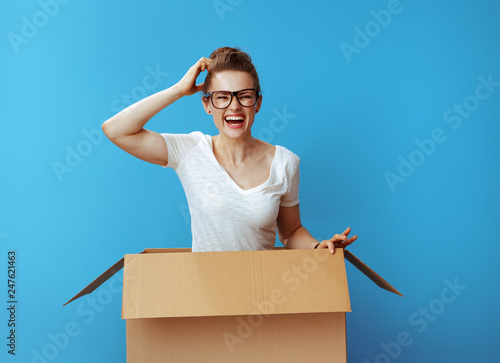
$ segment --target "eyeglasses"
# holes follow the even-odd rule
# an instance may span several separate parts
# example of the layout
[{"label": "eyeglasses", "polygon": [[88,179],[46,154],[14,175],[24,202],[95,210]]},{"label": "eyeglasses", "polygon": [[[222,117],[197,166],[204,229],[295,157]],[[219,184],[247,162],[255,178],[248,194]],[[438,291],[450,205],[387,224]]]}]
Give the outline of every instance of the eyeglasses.
[{"label": "eyeglasses", "polygon": [[259,95],[258,89],[245,89],[238,91],[233,92],[227,91],[219,91],[209,92],[204,95],[204,97],[210,97],[213,106],[218,109],[223,109],[228,107],[231,103],[234,95],[236,97],[240,105],[244,107],[250,107],[254,106],[257,102]]}]

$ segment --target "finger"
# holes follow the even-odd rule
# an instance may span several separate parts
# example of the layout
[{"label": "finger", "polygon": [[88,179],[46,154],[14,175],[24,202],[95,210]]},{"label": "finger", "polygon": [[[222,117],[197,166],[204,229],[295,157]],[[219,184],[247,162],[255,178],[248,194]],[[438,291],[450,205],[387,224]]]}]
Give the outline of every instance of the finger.
[{"label": "finger", "polygon": [[328,246],[327,241],[329,240],[323,240],[325,241],[321,241],[318,247],[318,249],[324,249],[328,248]]},{"label": "finger", "polygon": [[204,83],[200,83],[202,84],[199,84],[195,86],[196,90],[195,92],[199,92],[203,90],[204,86]]},{"label": "finger", "polygon": [[341,234],[346,236],[351,232],[351,228],[349,227]]},{"label": "finger", "polygon": [[195,64],[190,70],[189,75],[195,78],[195,80],[202,71],[202,65],[200,64]]},{"label": "finger", "polygon": [[205,63],[205,61],[203,57],[199,59],[196,63],[196,64],[193,65],[193,68],[195,68],[199,71],[202,71],[204,69],[206,61]]},{"label": "finger", "polygon": [[328,249],[329,249],[332,254],[336,253],[335,252],[335,246],[333,242],[334,241],[328,240],[326,240],[326,244]]},{"label": "finger", "polygon": [[340,242],[344,241],[347,237],[345,235],[341,234],[335,234],[330,240],[333,242]]},{"label": "finger", "polygon": [[210,65],[212,61],[211,59],[206,58],[202,57],[198,62],[202,71],[209,70]]},{"label": "finger", "polygon": [[337,248],[344,248],[351,244],[352,243],[356,240],[358,236],[356,235],[342,242],[336,242],[334,243]]},{"label": "finger", "polygon": [[206,61],[207,60],[209,59],[205,57],[201,57],[198,61],[197,63],[201,63]]},{"label": "finger", "polygon": [[207,67],[206,66],[207,71],[210,71],[211,63],[212,63],[212,59],[206,59]]}]

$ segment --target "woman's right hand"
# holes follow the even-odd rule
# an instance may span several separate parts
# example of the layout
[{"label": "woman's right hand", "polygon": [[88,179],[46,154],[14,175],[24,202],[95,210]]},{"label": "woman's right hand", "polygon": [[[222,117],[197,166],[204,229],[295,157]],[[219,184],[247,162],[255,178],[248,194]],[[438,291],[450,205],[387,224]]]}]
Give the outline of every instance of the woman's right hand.
[{"label": "woman's right hand", "polygon": [[203,90],[204,83],[196,85],[196,80],[200,73],[206,70],[209,71],[212,60],[204,57],[202,57],[192,66],[179,82],[175,85],[182,94],[184,96],[191,95],[198,92]]}]

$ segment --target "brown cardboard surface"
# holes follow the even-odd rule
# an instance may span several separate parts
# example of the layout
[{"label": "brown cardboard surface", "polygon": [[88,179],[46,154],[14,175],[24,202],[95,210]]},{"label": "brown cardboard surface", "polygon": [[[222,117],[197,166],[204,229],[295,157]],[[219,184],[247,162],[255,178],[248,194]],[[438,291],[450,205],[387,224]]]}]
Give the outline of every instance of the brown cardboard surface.
[{"label": "brown cardboard surface", "polygon": [[92,292],[106,281],[112,276],[123,268],[124,264],[124,259],[122,258],[107,270],[103,273],[96,279],[67,302],[63,306],[79,298]]},{"label": "brown cardboard surface", "polygon": [[147,248],[142,252],[145,253],[167,253],[186,252],[190,252],[193,250],[190,248]]},{"label": "brown cardboard surface", "polygon": [[200,362],[263,363],[268,362],[279,363],[330,362],[346,362],[345,313],[317,313],[313,314],[253,315],[214,317],[166,318],[154,319],[135,319],[127,320],[127,363]]},{"label": "brown cardboard surface", "polygon": [[[344,257],[363,273],[380,287],[401,296],[404,296],[380,276],[355,256],[349,250],[343,249]],[[121,259],[96,279],[67,302],[64,305],[92,292],[122,268],[124,264],[124,259]],[[158,248],[156,249],[146,249],[141,253],[166,253],[187,252],[191,252],[191,248],[184,248],[164,249]],[[281,247],[275,247],[274,251],[283,251],[287,248]]]},{"label": "brown cardboard surface", "polygon": [[339,248],[333,256],[326,250],[302,250],[247,251],[194,253],[190,252],[166,253],[148,253],[125,256],[123,303],[122,317],[126,319],[147,318],[275,314],[334,312],[350,312],[350,305],[343,253]]},{"label": "brown cardboard surface", "polygon": [[345,258],[359,270],[374,282],[380,287],[403,297],[404,296],[384,279],[358,258],[347,250],[344,251]]},{"label": "brown cardboard surface", "polygon": [[124,280],[122,317],[127,320],[127,363],[149,362],[274,362],[346,362],[346,335],[345,312],[350,311],[350,306],[344,257],[379,286],[395,293],[401,294],[350,252],[338,248],[333,256],[326,250],[288,250],[280,247],[272,251],[248,251],[192,253],[190,249],[146,249],[143,253],[125,256],[69,301],[91,292],[124,266]]}]

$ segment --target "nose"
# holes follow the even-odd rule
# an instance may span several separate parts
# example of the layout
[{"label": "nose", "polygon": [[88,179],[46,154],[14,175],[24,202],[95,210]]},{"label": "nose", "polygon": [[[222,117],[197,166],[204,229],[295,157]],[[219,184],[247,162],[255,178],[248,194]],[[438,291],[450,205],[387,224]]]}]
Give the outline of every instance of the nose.
[{"label": "nose", "polygon": [[237,109],[241,108],[241,106],[238,100],[236,95],[233,95],[232,99],[230,103],[227,108],[230,109]]}]

